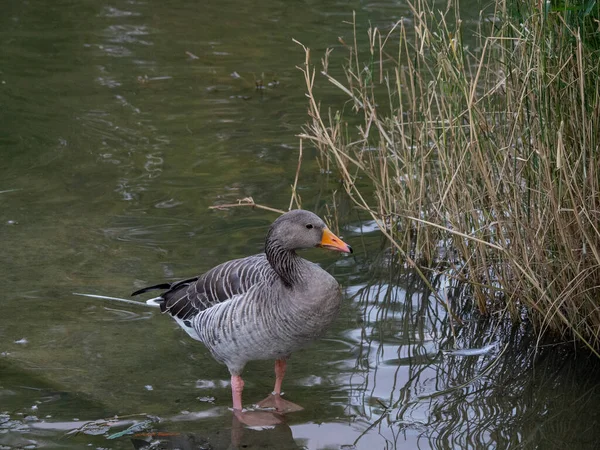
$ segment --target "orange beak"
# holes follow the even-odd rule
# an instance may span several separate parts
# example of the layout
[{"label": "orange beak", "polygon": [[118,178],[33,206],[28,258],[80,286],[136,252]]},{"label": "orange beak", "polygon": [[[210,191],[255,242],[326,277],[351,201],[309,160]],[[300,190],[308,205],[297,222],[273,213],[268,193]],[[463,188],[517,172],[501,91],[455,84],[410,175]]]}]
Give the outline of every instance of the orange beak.
[{"label": "orange beak", "polygon": [[329,229],[325,228],[323,231],[322,238],[321,242],[319,246],[325,248],[346,253],[352,253],[353,251],[351,247],[335,235]]}]

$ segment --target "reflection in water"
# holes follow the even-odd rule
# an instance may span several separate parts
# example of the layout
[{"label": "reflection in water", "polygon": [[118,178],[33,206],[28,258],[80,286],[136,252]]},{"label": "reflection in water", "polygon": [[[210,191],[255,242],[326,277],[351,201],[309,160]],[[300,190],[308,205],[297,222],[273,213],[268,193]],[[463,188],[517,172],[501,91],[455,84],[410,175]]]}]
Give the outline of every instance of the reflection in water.
[{"label": "reflection in water", "polygon": [[[593,425],[600,417],[600,411],[597,405],[600,400],[600,366],[597,359],[585,352],[578,354],[570,347],[536,345],[533,332],[525,325],[515,327],[508,321],[482,320],[471,315],[468,309],[461,311],[460,317],[466,318],[462,325],[449,326],[449,316],[415,275],[408,273],[390,277],[390,282],[378,282],[358,288],[353,298],[364,314],[355,373],[351,381],[352,412],[369,423],[368,428],[355,442],[358,446],[375,431],[385,440],[385,448],[404,448],[407,442],[415,442],[422,448],[535,448],[564,448],[566,442],[573,448],[589,448],[600,440],[600,430]],[[432,277],[432,284],[441,292],[453,292],[451,284],[442,277]]]},{"label": "reflection in water", "polygon": [[[136,434],[131,440],[133,447],[137,450],[187,450],[208,449],[212,450],[243,449],[265,449],[294,450],[302,448],[295,442],[290,428],[283,417],[273,413],[257,411],[247,411],[242,414],[246,417],[238,417],[238,413],[232,415],[230,425],[224,422],[221,426],[216,426],[210,431],[192,432],[193,427],[188,427],[187,431],[171,431],[164,426],[160,426],[160,431]],[[248,421],[260,424],[250,428],[243,424]]]},{"label": "reflection in water", "polygon": [[[264,449],[293,450],[301,448],[294,440],[291,429],[282,415],[265,411],[249,411],[228,413],[216,409],[198,413],[189,413],[183,416],[167,418],[147,417],[101,419],[90,421],[73,421],[63,422],[48,420],[41,421],[36,417],[31,415],[20,419],[11,418],[8,414],[0,414],[0,444],[5,448],[35,448],[39,445],[53,447],[53,442],[39,439],[53,431],[63,436],[64,444],[70,446],[82,441],[84,435],[88,440],[95,436],[106,438],[106,444],[127,448],[126,442],[130,441],[134,449],[143,450],[207,449],[214,450],[239,449]],[[211,417],[215,418],[209,428],[201,422]]]}]

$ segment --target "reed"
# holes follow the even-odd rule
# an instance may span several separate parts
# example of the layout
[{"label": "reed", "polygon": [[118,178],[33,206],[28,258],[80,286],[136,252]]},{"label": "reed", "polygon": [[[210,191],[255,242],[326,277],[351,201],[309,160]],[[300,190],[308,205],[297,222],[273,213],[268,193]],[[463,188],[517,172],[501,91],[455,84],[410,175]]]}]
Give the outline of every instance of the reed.
[{"label": "reed", "polygon": [[[497,2],[490,15],[481,15],[475,38],[466,43],[464,27],[454,1],[449,1],[447,11],[434,11],[429,1],[413,0],[411,19],[398,21],[390,30],[367,29],[368,46],[356,45],[361,37],[354,22],[354,43],[342,43],[348,53],[343,77],[333,77],[329,71],[331,51],[324,54],[318,73],[305,46],[306,59],[302,68],[306,84],[310,119],[301,137],[317,147],[324,165],[337,168],[348,196],[358,207],[368,211],[397,250],[415,267],[434,266],[468,285],[469,294],[482,314],[508,313],[515,321],[530,320],[541,336],[550,333],[565,340],[579,341],[596,352],[600,349],[600,57],[595,43],[599,22],[587,20],[599,7],[574,14],[571,7],[539,9],[539,2]],[[316,95],[316,80],[327,80],[348,98],[345,105],[323,105]]]}]

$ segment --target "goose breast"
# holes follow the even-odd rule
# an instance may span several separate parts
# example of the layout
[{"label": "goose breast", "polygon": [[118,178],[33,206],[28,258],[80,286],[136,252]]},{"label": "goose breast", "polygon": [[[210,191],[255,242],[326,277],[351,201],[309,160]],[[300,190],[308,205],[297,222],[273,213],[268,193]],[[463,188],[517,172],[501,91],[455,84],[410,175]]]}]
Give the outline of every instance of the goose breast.
[{"label": "goose breast", "polygon": [[243,294],[235,296],[230,299],[200,313],[194,319],[193,326],[199,337],[216,359],[226,364],[230,369],[236,367],[242,368],[248,361],[262,359],[280,359],[301,348],[322,335],[337,316],[341,303],[341,293],[340,286],[334,278],[318,266],[303,260],[302,281],[290,288],[276,279],[259,283]]}]

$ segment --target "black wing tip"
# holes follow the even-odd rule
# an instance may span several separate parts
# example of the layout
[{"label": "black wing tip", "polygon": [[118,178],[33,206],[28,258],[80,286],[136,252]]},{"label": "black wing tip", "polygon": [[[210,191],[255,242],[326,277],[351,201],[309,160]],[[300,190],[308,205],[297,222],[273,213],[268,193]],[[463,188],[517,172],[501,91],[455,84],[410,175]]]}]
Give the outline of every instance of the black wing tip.
[{"label": "black wing tip", "polygon": [[166,290],[170,288],[172,284],[170,283],[162,283],[164,284],[160,284],[148,287],[143,288],[132,293],[131,296],[136,296],[143,293],[154,290]]}]

